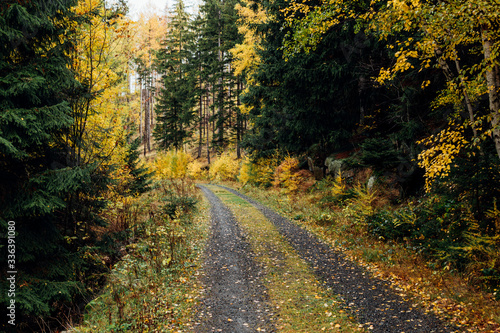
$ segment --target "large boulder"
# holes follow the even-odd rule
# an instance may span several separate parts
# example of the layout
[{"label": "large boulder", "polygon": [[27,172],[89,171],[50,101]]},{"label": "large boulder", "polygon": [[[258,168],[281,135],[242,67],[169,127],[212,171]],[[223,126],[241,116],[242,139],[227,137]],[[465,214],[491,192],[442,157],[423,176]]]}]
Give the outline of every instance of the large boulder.
[{"label": "large boulder", "polygon": [[354,170],[348,168],[345,162],[345,159],[338,159],[334,157],[336,156],[331,156],[326,158],[325,163],[326,168],[327,166],[326,174],[328,174],[334,177],[335,177],[341,173],[342,177],[345,178],[349,178],[354,176]]},{"label": "large boulder", "polygon": [[313,161],[312,158],[308,157],[307,156],[307,161],[309,170],[314,176],[315,180],[319,180],[323,179],[324,175],[324,173],[323,168],[316,166],[315,166]]}]

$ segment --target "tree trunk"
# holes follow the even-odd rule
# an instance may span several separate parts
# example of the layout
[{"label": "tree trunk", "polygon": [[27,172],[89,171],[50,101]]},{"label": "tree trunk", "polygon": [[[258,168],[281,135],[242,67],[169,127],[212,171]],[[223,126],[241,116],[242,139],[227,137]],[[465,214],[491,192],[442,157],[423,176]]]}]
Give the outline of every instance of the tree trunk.
[{"label": "tree trunk", "polygon": [[464,96],[464,101],[469,115],[469,119],[471,123],[471,127],[473,131],[474,138],[478,137],[477,131],[475,125],[475,118],[473,109],[468,92],[467,91],[467,86],[465,81],[462,75],[461,74],[461,68],[459,63],[458,56],[455,51],[455,64],[458,74],[460,82],[460,84],[462,88]]},{"label": "tree trunk", "polygon": [[147,89],[145,89],[145,101],[144,112],[145,110],[144,119],[144,156],[146,156],[147,152],[150,148],[149,143],[149,129],[150,125],[149,114],[149,93]]},{"label": "tree trunk", "polygon": [[[202,153],[202,141],[203,135],[202,137],[203,131],[203,94],[200,93],[199,100],[199,137],[198,154],[197,158],[200,158]],[[200,79],[200,89],[202,88],[201,77]]]},{"label": "tree trunk", "polygon": [[223,89],[222,85],[223,83],[223,79],[224,67],[222,63],[223,55],[221,48],[221,42],[222,44],[221,37],[222,32],[221,21],[221,10],[219,7],[218,12],[218,20],[219,18],[218,27],[219,25],[218,34],[218,62],[220,70],[218,81],[218,91],[219,89],[218,96],[218,116],[217,114],[218,121],[217,125],[218,129],[218,134],[219,148],[224,145],[224,115],[223,100],[224,102],[223,95]]},{"label": "tree trunk", "polygon": [[209,165],[210,163],[210,149],[209,130],[209,120],[210,116],[209,99],[209,92],[207,88],[206,104],[205,107],[205,111],[206,131],[206,139],[207,157],[207,161]]},{"label": "tree trunk", "polygon": [[141,141],[143,137],[143,118],[142,114],[143,108],[143,94],[142,81],[143,80],[139,79],[140,93],[140,113],[139,118],[140,122],[139,127],[139,136],[141,137]]},{"label": "tree trunk", "polygon": [[[473,132],[474,138],[478,137],[477,136],[477,131],[474,123],[475,121],[474,112],[470,98],[466,88],[466,83],[461,74],[461,70],[457,55],[455,53],[455,65],[460,83],[459,85],[461,90],[464,97],[464,101],[467,112],[468,112],[469,118]],[[447,62],[442,58],[442,52],[439,48],[435,48],[435,53],[439,64],[444,73],[447,80],[449,81],[453,81],[455,77]]]},{"label": "tree trunk", "polygon": [[500,69],[497,63],[493,63],[492,58],[491,51],[493,43],[489,34],[489,27],[483,26],[481,32],[484,56],[486,64],[486,78],[488,87],[489,103],[491,118],[492,136],[499,159],[500,157],[500,101],[499,97],[500,81]]},{"label": "tree trunk", "polygon": [[241,150],[240,146],[242,126],[241,114],[240,105],[241,105],[240,98],[240,90],[241,92],[240,81],[238,77],[237,81],[237,85],[236,98],[237,98],[236,113],[236,141],[237,148],[236,146],[237,154],[237,159],[241,159]]}]

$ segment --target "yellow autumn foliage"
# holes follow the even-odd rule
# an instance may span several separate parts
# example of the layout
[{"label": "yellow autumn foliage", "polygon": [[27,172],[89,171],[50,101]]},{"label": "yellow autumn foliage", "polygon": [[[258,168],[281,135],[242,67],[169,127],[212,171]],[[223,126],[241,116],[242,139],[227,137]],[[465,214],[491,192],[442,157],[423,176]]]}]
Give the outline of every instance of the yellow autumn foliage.
[{"label": "yellow autumn foliage", "polygon": [[188,176],[188,166],[192,159],[190,155],[184,151],[170,150],[164,153],[158,153],[154,162],[153,163],[153,170],[155,173],[155,177],[160,180],[163,179],[179,179],[184,178]]},{"label": "yellow autumn foliage", "polygon": [[188,175],[191,179],[198,180],[207,178],[207,172],[203,169],[206,165],[200,161],[196,159],[195,159],[188,163],[187,167],[187,171]]},{"label": "yellow autumn foliage", "polygon": [[248,184],[251,181],[252,177],[252,165],[251,161],[249,157],[246,157],[242,160],[240,170],[238,177],[238,181],[244,185]]},{"label": "yellow autumn foliage", "polygon": [[240,170],[239,181],[245,184],[249,183],[254,185],[267,187],[272,185],[274,178],[275,170],[279,164],[279,158],[277,154],[268,158],[261,158],[254,161],[247,157],[243,162]]},{"label": "yellow autumn foliage", "polygon": [[299,161],[295,157],[287,156],[283,162],[276,168],[274,176],[273,184],[274,186],[283,188],[287,192],[292,193],[297,191],[300,181],[297,176]]},{"label": "yellow autumn foliage", "polygon": [[430,191],[433,182],[439,178],[444,178],[448,176],[454,159],[465,146],[469,143],[465,137],[465,129],[463,125],[456,125],[452,120],[446,129],[445,127],[442,131],[418,142],[428,147],[428,148],[418,155],[419,163],[418,161],[419,166],[425,169],[425,182],[426,191]]},{"label": "yellow autumn foliage", "polygon": [[234,153],[228,151],[223,153],[212,163],[210,167],[209,174],[210,179],[223,180],[229,180],[233,181],[236,180],[239,173],[240,165],[240,161],[236,157]]},{"label": "yellow autumn foliage", "polygon": [[283,189],[286,194],[295,193],[300,190],[304,190],[314,183],[312,175],[309,171],[299,169],[299,161],[296,157],[287,156],[280,164],[275,170],[274,175],[273,185]]},{"label": "yellow autumn foliage", "polygon": [[346,191],[346,187],[344,179],[343,180],[342,175],[340,171],[335,177],[334,183],[332,188],[331,190],[332,196],[336,197],[337,196],[343,195]]},{"label": "yellow autumn foliage", "polygon": [[85,23],[75,27],[76,35],[74,42],[75,51],[71,53],[71,69],[75,74],[75,78],[83,84],[88,86],[90,97],[83,98],[73,105],[73,109],[75,121],[73,129],[67,138],[79,163],[90,163],[90,161],[100,161],[98,166],[105,170],[110,170],[110,176],[113,180],[104,196],[120,201],[119,196],[128,194],[128,187],[133,178],[127,163],[129,126],[134,120],[133,104],[128,101],[128,82],[122,78],[122,73],[127,73],[129,56],[125,51],[129,49],[130,19],[120,16],[107,20],[109,8],[100,0],[79,0],[77,4],[73,9],[75,15],[86,18]]}]

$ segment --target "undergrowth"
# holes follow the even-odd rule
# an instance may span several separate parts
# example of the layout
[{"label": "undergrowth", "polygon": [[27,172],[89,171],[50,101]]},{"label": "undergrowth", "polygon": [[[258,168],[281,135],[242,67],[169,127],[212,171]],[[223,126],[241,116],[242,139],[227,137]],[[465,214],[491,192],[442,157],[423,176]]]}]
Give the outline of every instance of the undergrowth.
[{"label": "undergrowth", "polygon": [[446,201],[439,197],[427,197],[415,202],[399,206],[389,205],[391,198],[384,194],[384,184],[379,184],[370,189],[362,182],[347,182],[339,177],[322,180],[316,183],[311,191],[297,194],[273,190],[235,184],[245,193],[271,207],[317,234],[330,244],[371,270],[373,274],[393,282],[395,290],[403,296],[434,312],[439,316],[471,332],[500,331],[500,310],[496,298],[498,287],[495,270],[487,270],[498,265],[498,238],[480,235],[472,219],[467,220],[467,211],[463,205]]},{"label": "undergrowth", "polygon": [[[181,330],[189,325],[188,315],[194,302],[193,285],[190,278],[197,265],[197,259],[201,249],[207,225],[205,219],[208,215],[206,204],[202,205],[200,211],[195,210],[200,199],[192,182],[183,179],[162,181],[156,183],[153,190],[141,197],[142,214],[128,230],[130,242],[123,248],[124,254],[121,260],[112,267],[105,286],[100,295],[87,304],[83,322],[80,326],[73,328],[73,332],[157,332]],[[121,214],[131,214],[127,209],[122,209]]]}]

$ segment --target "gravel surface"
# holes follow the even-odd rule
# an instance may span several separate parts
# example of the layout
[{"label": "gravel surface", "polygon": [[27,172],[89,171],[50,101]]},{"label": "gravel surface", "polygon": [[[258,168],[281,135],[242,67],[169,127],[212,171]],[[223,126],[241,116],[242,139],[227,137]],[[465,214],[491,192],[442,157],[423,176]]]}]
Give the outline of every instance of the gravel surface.
[{"label": "gravel surface", "polygon": [[365,269],[347,259],[340,253],[321,241],[316,237],[280,215],[250,198],[232,189],[221,186],[223,188],[250,202],[275,224],[279,231],[292,245],[302,258],[309,262],[315,273],[323,282],[330,289],[344,300],[348,310],[355,314],[359,322],[374,332],[396,332],[400,333],[417,332],[461,332],[455,327],[444,323],[434,316],[423,312],[420,308],[409,303],[391,289],[387,282],[375,278]]},{"label": "gravel surface", "polygon": [[274,332],[270,317],[270,309],[267,302],[267,292],[261,281],[261,276],[264,272],[254,261],[252,252],[231,212],[223,204],[210,190],[203,186],[199,186],[211,205],[211,238],[207,245],[206,256],[202,273],[202,283],[205,287],[204,296],[196,311],[194,332],[256,332],[257,328],[264,332]]}]

